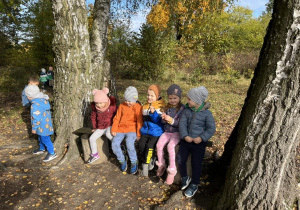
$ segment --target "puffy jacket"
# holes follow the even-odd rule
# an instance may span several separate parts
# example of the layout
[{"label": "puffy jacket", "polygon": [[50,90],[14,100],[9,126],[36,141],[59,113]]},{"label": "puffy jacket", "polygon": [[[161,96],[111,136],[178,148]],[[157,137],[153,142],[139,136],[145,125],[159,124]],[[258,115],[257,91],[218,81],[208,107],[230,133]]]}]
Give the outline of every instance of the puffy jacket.
[{"label": "puffy jacket", "polygon": [[182,104],[181,104],[180,108],[176,113],[177,108],[176,107],[172,107],[168,109],[167,108],[166,114],[173,118],[172,122],[169,123],[163,120],[162,121],[163,125],[164,123],[164,131],[170,133],[179,132],[179,121],[182,113],[185,108],[186,107]]},{"label": "puffy jacket", "polygon": [[31,116],[32,130],[36,131],[37,134],[41,136],[45,136],[52,135],[54,132],[52,123],[51,118],[50,105],[48,100],[41,98],[37,98],[32,100],[31,101]]},{"label": "puffy jacket", "polygon": [[121,103],[119,107],[115,116],[113,120],[113,123],[111,131],[112,132],[124,133],[133,132],[137,133],[137,137],[141,137],[140,129],[143,123],[142,114],[142,106],[138,103],[130,107],[125,103]]},{"label": "puffy jacket", "polygon": [[40,76],[39,81],[43,83],[47,82],[48,78],[47,80],[47,74],[42,72],[41,72]]},{"label": "puffy jacket", "polygon": [[108,126],[112,126],[114,116],[115,116],[117,109],[116,105],[116,101],[115,97],[111,96],[109,97],[110,101],[110,105],[109,106],[104,112],[100,112],[96,109],[94,101],[93,103],[92,101],[91,105],[92,110],[91,117],[92,124],[94,129],[104,129],[110,127]]},{"label": "puffy jacket", "polygon": [[214,119],[211,112],[207,109],[210,107],[210,103],[208,101],[201,110],[195,110],[189,107],[186,108],[183,112],[180,119],[179,126],[179,130],[181,138],[183,139],[187,136],[189,136],[193,138],[199,137],[199,135],[204,142],[205,142],[209,140],[213,135],[215,132],[216,128]]},{"label": "puffy jacket", "polygon": [[[150,104],[148,103],[143,106],[143,125],[140,131],[142,135],[159,136],[164,132],[164,127],[161,121],[162,121],[161,114],[162,114],[161,109],[167,106],[162,98],[161,99]],[[155,111],[152,113],[150,113],[150,106],[151,106],[155,107]]]}]

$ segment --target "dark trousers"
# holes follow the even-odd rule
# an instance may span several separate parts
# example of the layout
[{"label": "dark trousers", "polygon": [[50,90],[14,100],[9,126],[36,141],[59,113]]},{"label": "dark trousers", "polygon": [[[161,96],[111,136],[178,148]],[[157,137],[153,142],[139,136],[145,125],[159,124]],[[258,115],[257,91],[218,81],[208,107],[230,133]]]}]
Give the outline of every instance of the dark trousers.
[{"label": "dark trousers", "polygon": [[177,161],[180,169],[181,177],[185,177],[188,176],[187,171],[187,166],[186,164],[189,154],[191,154],[192,175],[192,183],[198,185],[200,181],[201,172],[202,168],[202,163],[205,153],[206,146],[206,142],[203,142],[203,141],[199,144],[195,144],[194,142],[190,143],[186,142],[185,140],[181,140],[179,147],[179,151],[177,157]]},{"label": "dark trousers", "polygon": [[142,163],[146,163],[149,164],[151,160],[152,155],[153,156],[156,144],[159,138],[159,135],[158,137],[156,136],[142,135],[142,136],[139,141],[139,151],[141,155],[142,161]]}]

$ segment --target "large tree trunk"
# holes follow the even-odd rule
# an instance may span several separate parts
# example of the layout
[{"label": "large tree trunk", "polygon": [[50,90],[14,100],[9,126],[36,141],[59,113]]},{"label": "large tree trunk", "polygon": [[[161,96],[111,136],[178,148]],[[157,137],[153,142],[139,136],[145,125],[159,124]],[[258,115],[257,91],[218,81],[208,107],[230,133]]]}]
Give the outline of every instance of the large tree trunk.
[{"label": "large tree trunk", "polygon": [[93,85],[93,78],[95,74],[92,70],[90,46],[88,29],[87,28],[87,20],[86,5],[84,0],[53,0],[53,5],[55,24],[55,28],[53,46],[55,54],[56,72],[55,76],[54,99],[54,119],[56,138],[55,143],[55,147],[59,156],[62,156],[65,150],[68,149],[64,160],[71,160],[74,158],[78,158],[77,136],[71,132],[83,126],[83,117],[85,114]]},{"label": "large tree trunk", "polygon": [[[86,124],[89,117],[89,107],[92,89],[97,88],[99,89],[103,81],[103,67],[105,64],[104,59],[106,46],[107,30],[110,1],[96,0],[95,5],[96,9],[95,14],[95,19],[93,29],[93,36],[91,37],[92,51],[90,47],[90,39],[88,31],[86,4],[84,0],[53,0],[53,7],[55,22],[55,33],[53,45],[55,55],[56,69],[54,95],[54,120],[56,136],[55,145],[58,155],[64,157],[62,162],[72,160],[79,157],[78,148],[78,137],[72,132]],[[63,153],[69,151],[65,154]]]},{"label": "large tree trunk", "polygon": [[296,149],[299,143],[300,133],[300,89],[299,85],[300,79],[300,5],[299,0],[289,0],[277,1],[275,0],[272,20],[271,20],[260,56],[258,64],[239,120],[230,138],[225,147],[225,151],[222,158],[229,167],[227,171],[225,184],[217,204],[218,209],[282,209],[290,207],[296,196],[295,192],[296,188],[295,161]]}]

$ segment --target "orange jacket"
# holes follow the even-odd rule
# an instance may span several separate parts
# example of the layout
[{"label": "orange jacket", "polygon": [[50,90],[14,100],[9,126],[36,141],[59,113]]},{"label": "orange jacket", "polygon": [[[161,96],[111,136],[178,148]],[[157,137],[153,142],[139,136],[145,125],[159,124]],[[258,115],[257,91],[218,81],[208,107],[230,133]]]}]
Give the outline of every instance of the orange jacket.
[{"label": "orange jacket", "polygon": [[138,103],[130,107],[126,104],[122,103],[119,107],[115,116],[113,120],[113,124],[111,130],[111,132],[124,133],[133,132],[137,133],[137,137],[141,137],[140,129],[143,123],[142,110],[142,106]]}]

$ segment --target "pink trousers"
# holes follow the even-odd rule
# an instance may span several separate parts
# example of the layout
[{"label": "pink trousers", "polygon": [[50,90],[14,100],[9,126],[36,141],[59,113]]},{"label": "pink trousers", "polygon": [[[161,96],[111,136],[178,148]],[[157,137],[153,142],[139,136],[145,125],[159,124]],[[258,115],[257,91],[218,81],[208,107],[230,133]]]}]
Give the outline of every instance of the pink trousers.
[{"label": "pink trousers", "polygon": [[179,132],[172,133],[168,133],[166,132],[162,134],[159,139],[156,146],[158,159],[158,162],[164,165],[165,165],[164,152],[164,148],[167,143],[168,143],[167,148],[169,156],[169,168],[176,169],[175,158],[175,147],[180,141],[180,137]]}]

